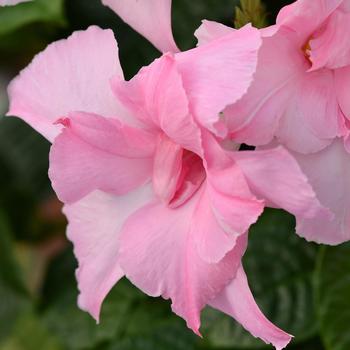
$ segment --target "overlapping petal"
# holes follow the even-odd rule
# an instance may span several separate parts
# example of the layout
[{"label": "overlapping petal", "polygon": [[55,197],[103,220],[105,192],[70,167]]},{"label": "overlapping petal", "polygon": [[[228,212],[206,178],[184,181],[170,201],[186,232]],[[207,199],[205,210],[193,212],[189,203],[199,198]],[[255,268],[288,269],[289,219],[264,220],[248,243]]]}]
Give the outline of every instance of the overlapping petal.
[{"label": "overlapping petal", "polygon": [[88,311],[98,322],[101,305],[104,299],[110,290],[124,274],[119,265],[118,256],[118,249],[119,245],[118,240],[121,227],[130,214],[153,199],[152,189],[150,185],[146,185],[123,196],[115,196],[99,191],[95,191],[76,203],[64,205],[64,212],[67,217],[68,221],[67,235],[74,245],[74,252],[79,264],[76,274],[80,293],[78,302],[81,309]]},{"label": "overlapping petal", "polygon": [[132,79],[126,82],[122,82],[117,79],[112,82],[112,86],[119,100],[123,102],[133,115],[151,128],[155,128],[164,132],[172,139],[183,147],[197,153],[201,153],[200,138],[200,133],[198,127],[192,119],[189,109],[189,101],[183,86],[182,77],[178,71],[177,65],[174,58],[171,54],[167,54],[156,60],[151,65],[141,69],[139,73]]},{"label": "overlapping petal", "polygon": [[349,154],[344,147],[342,140],[336,139],[332,144],[322,151],[315,154],[303,155],[295,153],[294,155],[301,167],[303,171],[308,177],[321,203],[330,209],[334,215],[334,220],[330,221],[325,218],[320,217],[316,219],[307,219],[303,220],[298,223],[297,232],[308,240],[315,241],[319,243],[330,244],[334,245],[350,240],[350,158]]},{"label": "overlapping petal", "polygon": [[[257,199],[248,186],[246,179],[239,165],[233,161],[229,154],[224,151],[214,138],[208,133],[203,132],[203,137],[204,163],[206,170],[206,191],[201,203],[196,210],[203,213],[197,217],[207,218],[197,224],[202,229],[195,232],[195,240],[200,256],[205,260],[209,262],[218,262],[233,248],[237,238],[246,232],[251,225],[255,223],[262,212],[264,208],[264,201]],[[216,228],[214,231],[213,225],[209,225],[209,220],[215,222]]]},{"label": "overlapping petal", "polygon": [[54,189],[61,200],[66,203],[72,203],[84,197],[95,190],[99,190],[119,195],[125,194],[146,182],[152,177],[153,155],[155,147],[154,137],[140,129],[124,126],[118,120],[102,118],[101,116],[78,112],[70,115],[70,118],[63,121],[66,127],[55,140],[50,150],[50,164],[49,175]]},{"label": "overlapping petal", "polygon": [[350,65],[349,67],[345,67],[340,69],[337,69],[334,74],[335,74],[335,89],[340,107],[347,119],[350,119],[350,100],[348,97],[348,88],[350,85]]},{"label": "overlapping petal", "polygon": [[237,152],[232,155],[245,176],[252,191],[256,194],[258,198],[264,198],[269,206],[281,208],[291,213],[296,216],[297,224],[306,219],[320,220],[330,222],[333,217],[331,213],[326,208],[322,206],[309,182],[308,178],[304,174],[296,161],[290,153],[282,147],[278,147],[269,150],[265,150]]},{"label": "overlapping petal", "polygon": [[167,299],[171,298],[173,311],[185,319],[188,325],[194,332],[199,333],[200,321],[200,312],[207,302],[218,294],[234,277],[246,247],[246,236],[242,236],[238,241],[234,249],[216,264],[207,263],[199,257],[191,232],[196,229],[194,220],[202,221],[202,217],[196,218],[196,206],[201,195],[201,190],[184,205],[174,210],[167,207],[158,202],[147,205],[134,214],[130,216],[122,230],[120,244],[120,263],[127,277],[137,286],[151,296],[162,296]]},{"label": "overlapping petal", "polygon": [[300,41],[304,44],[308,40],[315,30],[317,30],[330,15],[342,4],[343,0],[316,0],[312,1],[306,0],[298,0],[293,3],[283,8],[280,12],[277,18],[277,25],[292,29],[296,33]]},{"label": "overlapping petal", "polygon": [[313,63],[312,70],[316,70],[325,67],[331,69],[335,69],[347,66],[350,64],[350,39],[348,35],[344,35],[344,32],[349,32],[350,28],[350,11],[346,12],[340,9],[332,13],[332,14],[322,27],[315,33],[310,41],[310,59]]},{"label": "overlapping petal", "polygon": [[236,31],[231,31],[227,34],[215,40],[191,50],[177,54],[176,59],[190,103],[190,110],[198,122],[204,127],[224,137],[225,131],[220,123],[219,113],[223,111],[225,107],[238,100],[245,94],[253,80],[257,65],[258,53],[261,43],[261,39],[259,31],[248,25]]},{"label": "overlapping petal", "polygon": [[281,350],[285,348],[293,337],[281,330],[274,325],[263,315],[255,301],[253,296],[249,288],[248,281],[242,266],[240,266],[237,271],[236,277],[215,299],[210,302],[211,306],[231,316],[235,319],[247,330],[254,336],[258,337],[268,344],[272,344],[277,350]]},{"label": "overlapping petal", "polygon": [[114,74],[122,78],[123,74],[118,59],[118,48],[112,30],[104,30],[93,26],[84,31],[78,31],[67,39],[52,43],[42,52],[35,57],[30,65],[22,71],[18,77],[13,80],[9,87],[10,108],[8,115],[19,116],[35,129],[51,141],[57,136],[60,130],[60,126],[53,123],[58,119],[73,111],[82,111],[99,114],[111,117],[116,116],[123,119],[124,113],[110,89],[109,80]]}]

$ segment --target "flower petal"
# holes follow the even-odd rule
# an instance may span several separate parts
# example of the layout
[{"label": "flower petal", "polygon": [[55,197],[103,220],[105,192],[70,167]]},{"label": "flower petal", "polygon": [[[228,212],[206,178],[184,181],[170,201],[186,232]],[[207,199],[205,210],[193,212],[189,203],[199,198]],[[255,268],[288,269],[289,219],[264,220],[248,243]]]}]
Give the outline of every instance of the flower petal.
[{"label": "flower petal", "polygon": [[297,230],[298,234],[310,241],[315,241],[319,243],[330,244],[335,245],[350,240],[350,155],[345,149],[342,140],[338,139],[325,149],[317,153],[308,155],[302,155],[294,152],[294,155],[313,187],[322,205],[326,206],[334,213],[335,217],[333,221],[326,220],[326,217],[319,217],[316,219],[305,219],[298,224]]},{"label": "flower petal", "polygon": [[68,237],[74,245],[74,252],[79,264],[76,274],[80,293],[78,302],[81,309],[89,312],[98,322],[101,305],[104,299],[110,290],[124,274],[118,263],[118,239],[120,230],[124,222],[132,212],[151,200],[152,194],[151,188],[149,185],[131,192],[124,196],[118,197],[98,191],[91,193],[86,197],[79,201],[73,204],[65,205],[63,210],[69,222],[67,230]]},{"label": "flower petal", "polygon": [[251,225],[255,223],[262,212],[264,208],[264,202],[256,198],[249,189],[247,182],[239,166],[226,152],[209,133],[203,133],[204,162],[207,174],[205,194],[201,199],[196,210],[197,214],[196,218],[206,218],[205,220],[201,219],[196,224],[197,229],[194,234],[194,239],[197,246],[198,252],[202,259],[208,262],[216,263],[222,259],[233,248],[237,238],[245,233]]},{"label": "flower petal", "polygon": [[162,296],[166,299],[170,298],[172,302],[172,308],[174,312],[185,319],[189,328],[199,335],[200,319],[200,311],[210,299],[214,298],[235,275],[236,271],[246,247],[246,236],[242,236],[238,240],[234,250],[227,254],[224,259],[217,264],[210,264],[204,261],[199,257],[193,239],[192,230],[197,229],[193,224],[194,212],[202,191],[200,190],[185,204],[175,209],[171,209],[158,202],[153,203],[144,207],[130,217],[125,224],[122,231],[120,243],[120,263],[126,275],[132,282],[146,293],[152,296]]},{"label": "flower petal", "polygon": [[239,30],[233,31],[222,37],[209,43],[188,51],[180,53],[175,56],[183,81],[184,87],[187,93],[190,105],[190,110],[193,114],[195,118],[201,125],[218,134],[222,134],[224,132],[216,125],[220,122],[219,113],[223,111],[225,107],[241,98],[246,92],[253,80],[253,76],[256,70],[258,53],[261,43],[260,34],[258,30],[248,25]]},{"label": "flower petal", "polygon": [[198,40],[198,46],[200,46],[207,43],[231,33],[233,31],[235,31],[235,29],[214,21],[204,20],[203,19],[202,23],[199,28],[195,31],[195,35]]},{"label": "flower petal", "polygon": [[138,32],[146,38],[158,49],[163,52],[175,52],[179,51],[173,38],[171,26],[171,0],[148,0],[144,1],[134,0],[102,0],[103,4],[110,7],[114,11],[128,24],[136,31]]},{"label": "flower petal", "polygon": [[50,45],[41,53],[37,55],[29,66],[22,71],[18,77],[13,80],[9,87],[10,107],[8,114],[20,117],[51,141],[57,136],[60,130],[60,126],[52,124],[59,118],[65,116],[70,112],[82,110],[88,112],[97,113],[102,115],[123,117],[121,109],[110,88],[109,79],[114,75],[118,75],[121,79],[123,75],[118,58],[118,48],[112,31],[93,26],[84,31],[76,32],[66,40],[61,40]]},{"label": "flower petal", "polygon": [[298,222],[303,219],[320,217],[329,220],[331,216],[327,209],[322,206],[316,197],[315,193],[296,161],[288,151],[282,147],[279,147],[269,150],[247,151],[237,152],[231,155],[240,167],[246,178],[253,193],[259,197],[268,201],[270,206],[281,208],[291,213],[296,216]]},{"label": "flower petal", "polygon": [[350,120],[350,100],[348,94],[348,88],[350,85],[350,66],[348,67],[347,67],[335,70],[334,74],[335,78],[335,88],[339,104],[342,111],[346,117]]},{"label": "flower petal", "polygon": [[[140,129],[123,128],[119,122],[112,119],[108,119],[95,115],[84,113],[75,113],[66,123],[66,127],[56,139],[51,148],[50,155],[50,164],[49,175],[54,189],[61,200],[66,203],[75,202],[95,190],[100,190],[117,195],[124,194],[141,185],[151,178],[153,164],[152,155],[152,148],[154,140],[150,141]],[[84,124],[80,122],[85,119],[92,119]],[[134,145],[129,143],[135,141]]]},{"label": "flower petal", "polygon": [[280,26],[286,27],[293,30],[298,34],[300,41],[304,43],[312,34],[327,18],[344,0],[316,0],[312,1],[306,0],[299,0],[294,2],[294,3],[283,8],[277,18],[277,24]]},{"label": "flower petal", "polygon": [[261,145],[269,143],[272,139],[278,127],[279,120],[285,111],[286,105],[295,92],[296,81],[297,83],[309,67],[305,59],[299,52],[299,48],[292,34],[288,31],[280,29],[273,35],[264,36],[262,46],[259,52],[258,63],[254,80],[247,92],[238,102],[228,107],[224,112],[227,122],[229,130],[236,142],[254,145]]},{"label": "flower petal", "polygon": [[336,9],[321,28],[315,33],[310,41],[310,59],[313,63],[312,70],[316,70],[325,67],[331,69],[341,68],[350,64],[350,38],[348,35],[344,35],[344,32],[349,32],[350,28],[350,12],[346,12]]},{"label": "flower petal", "polygon": [[123,102],[126,108],[143,122],[149,125],[150,128],[154,127],[165,132],[170,139],[187,149],[197,153],[201,153],[200,146],[200,131],[189,113],[189,103],[185,91],[183,87],[182,78],[177,69],[176,63],[171,54],[167,54],[156,60],[149,66],[144,68],[131,80],[127,82],[123,82],[119,80],[112,82],[113,88],[119,100]]},{"label": "flower petal", "polygon": [[209,305],[233,317],[248,331],[254,336],[262,339],[265,343],[269,344],[271,343],[277,350],[281,350],[286,347],[291,340],[292,337],[272,324],[262,313],[256,303],[250,290],[246,276],[242,266],[240,266],[237,271],[236,277],[233,280],[222,292],[222,293],[209,303]]},{"label": "flower petal", "polygon": [[335,92],[334,81],[334,77],[332,71],[322,70],[316,72],[306,73],[302,79],[294,86],[295,92],[286,105],[286,109],[280,121],[280,125],[276,134],[280,141],[288,148],[301,153],[309,153],[318,151],[330,144],[335,137],[340,136],[343,132],[343,115],[341,114]]}]

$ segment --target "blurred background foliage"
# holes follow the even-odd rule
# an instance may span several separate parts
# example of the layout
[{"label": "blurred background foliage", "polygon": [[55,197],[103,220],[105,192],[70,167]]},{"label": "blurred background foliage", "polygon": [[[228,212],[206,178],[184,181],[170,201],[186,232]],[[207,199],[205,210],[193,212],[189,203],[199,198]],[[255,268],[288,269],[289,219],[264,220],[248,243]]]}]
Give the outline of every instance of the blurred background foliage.
[{"label": "blurred background foliage", "polygon": [[[205,310],[202,319],[202,331],[204,339],[197,338],[186,327],[184,322],[170,312],[169,302],[145,296],[124,280],[113,289],[104,304],[100,326],[96,324],[87,314],[79,310],[76,305],[77,291],[74,273],[76,265],[71,246],[64,234],[66,222],[61,212],[61,205],[51,190],[47,175],[49,144],[20,120],[0,117],[0,350],[184,350],[215,349],[248,350],[272,348],[253,338],[230,318],[210,309]],[[295,336],[290,350],[350,350],[350,244],[337,247],[326,247],[308,243],[294,234],[294,218],[281,211],[268,209],[251,231],[248,248],[244,263],[257,302],[272,321]],[[114,30],[119,43],[121,60],[126,77],[130,78],[141,66],[149,63],[159,55],[153,47],[119,20],[117,16],[97,0],[36,0],[19,6],[0,8],[0,116],[4,115],[7,108],[6,87],[11,78],[30,62],[33,56],[54,40],[66,37],[75,30],[84,29],[91,24]],[[173,0],[173,26],[176,39],[183,50],[195,46],[193,32],[204,18],[239,27],[251,20],[257,27],[273,22],[278,10],[291,1],[273,0],[244,0],[238,9],[238,0]]]}]

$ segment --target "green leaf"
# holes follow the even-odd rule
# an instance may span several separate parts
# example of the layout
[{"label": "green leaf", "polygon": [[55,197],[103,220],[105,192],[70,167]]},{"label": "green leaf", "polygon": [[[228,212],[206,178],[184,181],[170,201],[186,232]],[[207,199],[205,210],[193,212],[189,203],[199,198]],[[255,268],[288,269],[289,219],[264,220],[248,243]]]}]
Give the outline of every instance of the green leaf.
[{"label": "green leaf", "polygon": [[14,245],[12,239],[12,235],[9,228],[7,221],[4,214],[0,210],[0,283],[9,287],[10,287],[20,293],[25,294],[25,290],[23,278],[18,264],[17,263],[14,253]]},{"label": "green leaf", "polygon": [[43,323],[32,313],[28,313],[23,315],[18,321],[12,335],[1,347],[2,350],[36,350],[40,349],[51,350],[63,350],[63,348],[59,342],[59,340],[49,333]]},{"label": "green leaf", "polygon": [[350,349],[350,242],[336,247],[326,247],[320,252],[319,261],[316,277],[317,295],[317,308],[320,326],[320,333],[327,350],[346,350]]},{"label": "green leaf", "polygon": [[[295,336],[295,342],[300,342],[315,335],[316,327],[312,279],[318,247],[299,238],[294,232],[295,223],[293,217],[285,212],[267,209],[256,225],[252,227],[249,238],[248,250],[244,258],[244,264],[251,288],[258,304],[270,320],[281,328]],[[202,323],[205,328],[203,332],[204,337],[207,337],[212,345],[225,348],[234,347],[238,349],[258,348],[265,347],[262,342],[253,338],[231,318],[211,309],[207,309]]]},{"label": "green leaf", "polygon": [[75,350],[91,348],[105,342],[115,338],[124,328],[129,316],[128,315],[130,308],[136,298],[143,297],[137,290],[124,281],[120,282],[111,292],[106,299],[103,305],[99,326],[87,312],[80,310],[77,304],[77,297],[78,295],[77,284],[74,277],[74,272],[76,265],[71,246],[67,251],[60,256],[53,260],[47,274],[46,283],[43,289],[43,298],[48,301],[44,305],[43,316],[46,324],[51,333],[58,337],[67,349],[71,350]]},{"label": "green leaf", "polygon": [[34,1],[19,4],[15,6],[6,6],[0,8],[0,36],[8,33],[28,24],[35,22],[45,22],[56,23],[61,26],[65,23],[63,9],[63,0],[32,0]]},{"label": "green leaf", "polygon": [[20,269],[15,258],[13,248],[12,236],[4,215],[0,211],[0,301],[0,344],[4,341],[12,331],[19,317],[32,307],[24,286]]},{"label": "green leaf", "polygon": [[131,337],[127,337],[123,339],[114,341],[110,347],[106,350],[163,350],[167,349],[176,350],[195,350],[195,337],[184,325],[177,322],[163,322],[163,323],[156,325],[153,324],[153,330],[148,333],[136,334]]},{"label": "green leaf", "polygon": [[[119,282],[111,291],[104,302],[99,325],[85,312],[79,309],[77,303],[77,288],[74,276],[75,264],[71,248],[53,262],[47,273],[46,285],[43,290],[43,298],[48,302],[42,305],[45,324],[51,333],[61,340],[66,349],[72,350],[93,349],[109,350],[116,349],[120,350],[124,349],[161,350],[169,348],[176,350],[191,350],[197,338],[188,330],[183,321],[171,312],[168,302],[158,298],[149,298],[125,279]],[[107,348],[107,344],[111,344],[111,348]]]}]

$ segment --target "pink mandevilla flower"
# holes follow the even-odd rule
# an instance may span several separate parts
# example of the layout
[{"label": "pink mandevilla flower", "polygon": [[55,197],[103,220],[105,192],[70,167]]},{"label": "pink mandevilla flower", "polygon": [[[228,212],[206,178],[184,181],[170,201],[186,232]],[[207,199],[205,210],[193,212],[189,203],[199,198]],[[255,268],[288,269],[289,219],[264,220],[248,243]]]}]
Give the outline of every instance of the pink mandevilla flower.
[{"label": "pink mandevilla flower", "polygon": [[[300,0],[282,10],[277,21],[277,25],[260,30],[263,42],[259,52],[257,69],[254,80],[244,97],[224,110],[225,120],[220,120],[220,128],[210,129],[219,136],[224,136],[229,131],[229,137],[237,143],[243,142],[252,145],[259,146],[279,142],[290,149],[310,181],[323,205],[331,209],[334,216],[333,220],[324,215],[310,219],[298,220],[297,233],[307,239],[322,243],[333,244],[341,243],[350,239],[350,199],[349,184],[350,164],[349,160],[350,142],[349,129],[350,107],[347,88],[350,82],[350,38],[342,33],[347,26],[350,15],[350,0]],[[111,8],[132,27],[143,35],[162,51],[175,50],[171,29],[171,1],[152,0],[146,2],[132,1],[132,11],[128,10],[130,2],[123,0],[103,0],[103,3]],[[199,45],[226,35],[235,30],[216,22],[204,21],[196,33]],[[141,13],[149,19],[139,21]],[[151,19],[146,15],[151,13],[157,14]],[[159,4],[162,12],[155,11]],[[159,26],[161,31],[155,30]]]},{"label": "pink mandevilla flower", "polygon": [[[300,221],[297,232],[306,239],[329,244],[338,244],[350,239],[350,185],[349,181],[350,167],[349,125],[350,109],[348,89],[350,82],[350,38],[343,33],[349,25],[350,15],[350,0],[299,0],[281,10],[276,25],[261,30],[263,42],[259,55],[257,70],[254,81],[247,93],[242,99],[225,110],[225,116],[231,138],[237,142],[243,142],[254,145],[261,145],[281,143],[290,149],[310,181],[321,203],[334,213],[334,219],[330,220],[324,216]],[[205,43],[228,33],[232,29],[215,22],[204,21],[197,33],[200,43]]]},{"label": "pink mandevilla flower", "polygon": [[65,204],[64,211],[69,221],[68,236],[74,244],[75,254],[79,262],[77,277],[80,291],[79,306],[88,311],[98,320],[102,302],[110,290],[124,275],[147,294],[171,299],[173,311],[185,319],[192,330],[199,335],[200,311],[208,304],[232,316],[254,335],[282,350],[290,340],[290,336],[274,326],[262,315],[251,294],[241,262],[247,243],[247,231],[260,215],[265,205],[284,208],[300,218],[308,218],[327,213],[320,205],[306,179],[293,157],[281,147],[269,150],[239,152],[224,149],[210,130],[219,131],[220,112],[229,104],[241,98],[253,80],[261,39],[258,31],[248,26],[193,50],[176,54],[166,54],[141,71],[129,82],[125,82],[117,56],[118,50],[112,31],[91,27],[83,32],[76,32],[70,38],[52,44],[33,61],[9,86],[10,114],[20,116],[53,143],[50,154],[50,176],[54,189]]}]

